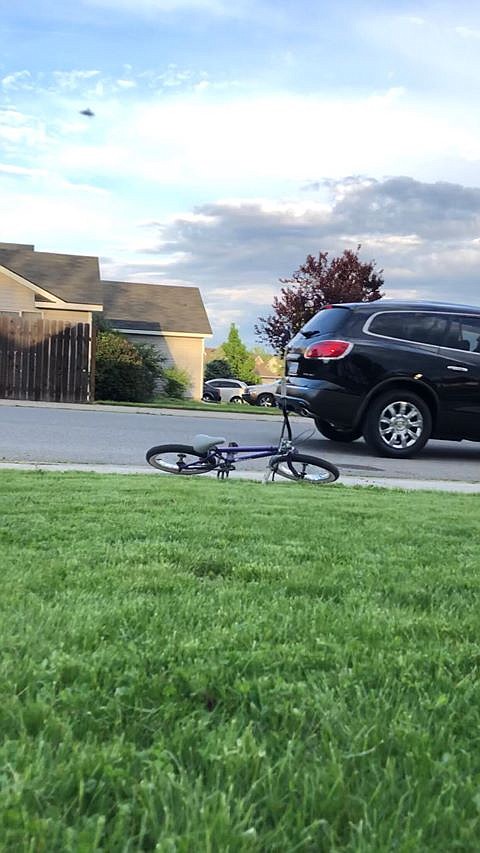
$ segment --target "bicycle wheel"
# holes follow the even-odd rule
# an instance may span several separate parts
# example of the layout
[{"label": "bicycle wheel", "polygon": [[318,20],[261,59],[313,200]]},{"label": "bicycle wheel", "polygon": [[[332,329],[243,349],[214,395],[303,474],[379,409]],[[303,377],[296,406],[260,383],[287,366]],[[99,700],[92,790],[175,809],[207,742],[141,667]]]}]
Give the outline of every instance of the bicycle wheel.
[{"label": "bicycle wheel", "polygon": [[216,466],[216,462],[210,458],[197,454],[191,446],[176,444],[151,447],[147,452],[146,457],[147,462],[155,468],[166,473],[182,475],[192,475],[206,473],[214,470]]},{"label": "bicycle wheel", "polygon": [[338,478],[340,473],[337,467],[331,463],[318,457],[297,453],[291,453],[280,456],[272,457],[270,465],[274,473],[291,480],[307,482],[313,484],[321,485],[335,482]]}]

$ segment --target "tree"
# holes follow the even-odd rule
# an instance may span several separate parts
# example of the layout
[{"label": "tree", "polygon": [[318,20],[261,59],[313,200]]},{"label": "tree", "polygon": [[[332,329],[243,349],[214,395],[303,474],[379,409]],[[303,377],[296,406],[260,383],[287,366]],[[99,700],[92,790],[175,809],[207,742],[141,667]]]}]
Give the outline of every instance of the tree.
[{"label": "tree", "polygon": [[246,347],[241,340],[237,327],[232,323],[230,329],[228,339],[222,346],[228,361],[235,377],[248,383],[252,383],[256,381],[257,377],[254,371],[255,365],[255,360],[253,355],[249,353]]},{"label": "tree", "polygon": [[225,359],[220,358],[216,359],[213,359],[205,365],[205,380],[208,380],[218,378],[234,378],[234,374],[229,362]]},{"label": "tree", "polygon": [[314,314],[327,304],[350,302],[370,302],[382,298],[383,294],[380,290],[384,282],[382,275],[383,270],[375,271],[376,261],[362,262],[359,258],[360,244],[355,251],[345,250],[341,256],[329,260],[327,252],[320,252],[317,258],[309,254],[304,264],[299,267],[289,279],[279,279],[283,286],[279,297],[275,297],[272,306],[274,312],[265,318],[260,318],[255,330],[257,337],[271,346],[278,353],[282,355],[288,342]]},{"label": "tree", "polygon": [[143,344],[136,346],[117,332],[108,331],[97,331],[95,368],[96,372],[95,386],[97,399],[105,399],[123,401],[141,402],[150,399],[154,395],[156,381],[162,374],[161,358],[154,346]]}]

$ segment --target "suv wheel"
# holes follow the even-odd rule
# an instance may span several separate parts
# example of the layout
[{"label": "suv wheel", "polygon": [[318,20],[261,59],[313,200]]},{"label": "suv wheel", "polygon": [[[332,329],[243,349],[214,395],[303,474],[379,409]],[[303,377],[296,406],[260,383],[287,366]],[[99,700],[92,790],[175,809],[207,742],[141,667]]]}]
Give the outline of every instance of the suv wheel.
[{"label": "suv wheel", "polygon": [[384,393],[372,401],[367,411],[363,428],[363,434],[366,442],[371,448],[382,455],[397,458],[403,458],[410,457],[418,453],[424,446],[430,437],[432,428],[432,420],[431,413],[426,403],[417,395],[409,390],[393,389]]},{"label": "suv wheel", "polygon": [[268,393],[260,394],[257,400],[257,405],[264,407],[275,407],[275,399],[273,395]]},{"label": "suv wheel", "polygon": [[326,421],[315,418],[315,424],[317,429],[322,435],[328,439],[335,441],[348,443],[357,440],[362,434],[361,429],[343,430],[335,427]]}]

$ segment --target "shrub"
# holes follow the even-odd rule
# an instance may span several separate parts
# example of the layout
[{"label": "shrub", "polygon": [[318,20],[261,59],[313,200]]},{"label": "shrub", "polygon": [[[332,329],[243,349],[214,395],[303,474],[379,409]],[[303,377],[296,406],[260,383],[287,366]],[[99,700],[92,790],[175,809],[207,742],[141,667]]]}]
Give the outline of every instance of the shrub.
[{"label": "shrub", "polygon": [[141,402],[151,399],[154,393],[156,381],[162,374],[161,357],[153,346],[144,344],[136,345],[129,341],[120,334],[113,331],[97,331],[95,375],[96,399],[108,399],[118,401]]},{"label": "shrub", "polygon": [[178,399],[184,398],[191,384],[191,379],[187,371],[174,366],[163,368],[162,373],[163,386],[162,391],[164,395]]},{"label": "shrub", "polygon": [[204,374],[205,381],[217,378],[236,378],[227,359],[219,358],[218,359],[214,359],[206,364]]}]

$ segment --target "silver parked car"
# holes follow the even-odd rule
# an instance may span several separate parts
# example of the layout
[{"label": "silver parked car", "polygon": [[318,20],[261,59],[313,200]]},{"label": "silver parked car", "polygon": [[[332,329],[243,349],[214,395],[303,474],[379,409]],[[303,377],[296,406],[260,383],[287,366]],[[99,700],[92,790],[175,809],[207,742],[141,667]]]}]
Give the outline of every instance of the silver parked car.
[{"label": "silver parked car", "polygon": [[252,405],[256,405],[264,407],[272,407],[276,405],[275,394],[280,386],[280,378],[279,378],[270,383],[254,385],[251,385],[246,388],[243,394],[244,401]]},{"label": "silver parked car", "polygon": [[242,396],[247,386],[245,382],[235,379],[217,378],[215,379],[207,380],[204,384],[204,389],[203,398],[205,401],[205,395],[208,393],[207,388],[214,388],[219,391],[222,402],[237,403],[244,403]]}]

